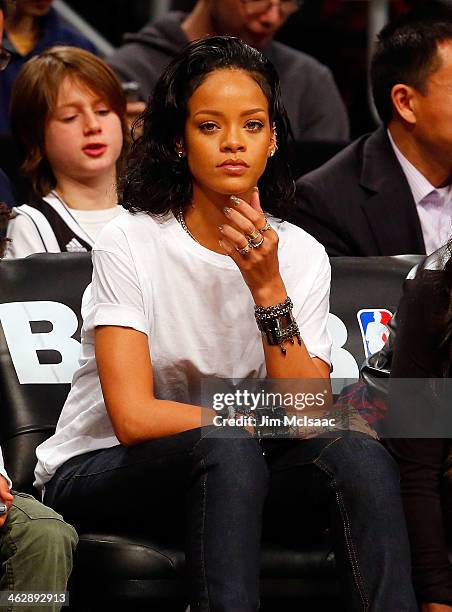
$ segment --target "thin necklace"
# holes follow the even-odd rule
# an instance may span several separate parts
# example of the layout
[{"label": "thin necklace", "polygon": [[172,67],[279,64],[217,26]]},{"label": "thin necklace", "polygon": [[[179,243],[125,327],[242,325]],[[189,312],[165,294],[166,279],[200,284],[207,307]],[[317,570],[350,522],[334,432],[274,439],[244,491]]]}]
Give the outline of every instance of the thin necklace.
[{"label": "thin necklace", "polygon": [[182,208],[182,206],[176,216],[177,221],[179,222],[182,228],[193,240],[199,244],[199,242],[193,235],[187,226],[185,221],[183,212]]}]

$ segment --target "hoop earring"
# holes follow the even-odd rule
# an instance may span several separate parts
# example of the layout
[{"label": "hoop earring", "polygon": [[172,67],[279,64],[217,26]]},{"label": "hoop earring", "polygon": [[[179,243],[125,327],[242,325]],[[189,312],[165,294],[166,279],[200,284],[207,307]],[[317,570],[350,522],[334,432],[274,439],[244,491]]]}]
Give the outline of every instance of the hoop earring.
[{"label": "hoop earring", "polygon": [[270,152],[268,156],[269,157],[273,157],[278,149],[277,140],[277,131],[275,123],[273,123],[272,130],[273,134],[273,138],[274,144],[273,148]]},{"label": "hoop earring", "polygon": [[269,153],[268,157],[270,158],[274,157],[275,154],[278,148],[278,147],[275,143],[274,147]]},{"label": "hoop earring", "polygon": [[176,145],[176,153],[179,159],[182,159],[185,155],[185,153],[182,140],[180,141],[175,143]]}]

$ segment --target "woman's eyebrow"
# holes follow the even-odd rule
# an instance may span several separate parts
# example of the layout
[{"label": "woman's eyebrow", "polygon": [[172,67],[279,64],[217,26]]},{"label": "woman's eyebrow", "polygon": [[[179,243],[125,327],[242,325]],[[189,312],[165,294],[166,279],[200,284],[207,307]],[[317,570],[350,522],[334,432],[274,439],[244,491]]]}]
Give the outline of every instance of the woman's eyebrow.
[{"label": "woman's eyebrow", "polygon": [[[207,109],[203,109],[198,111],[194,114],[194,118],[195,117],[200,114],[206,114],[216,116],[224,116],[224,113],[223,113],[219,111]],[[254,114],[260,112],[265,112],[267,111],[263,108],[254,108],[242,112],[239,116],[244,116]]]}]

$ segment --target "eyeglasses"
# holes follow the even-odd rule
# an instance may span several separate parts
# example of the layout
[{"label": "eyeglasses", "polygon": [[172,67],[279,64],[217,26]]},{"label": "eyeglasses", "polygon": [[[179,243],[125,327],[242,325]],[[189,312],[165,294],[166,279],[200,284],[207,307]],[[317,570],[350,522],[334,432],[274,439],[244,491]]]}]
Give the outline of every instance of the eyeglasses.
[{"label": "eyeglasses", "polygon": [[[241,1],[245,8],[248,15],[258,15],[267,12],[274,4],[275,0],[241,0]],[[276,0],[281,12],[284,16],[288,16],[296,12],[300,8],[303,3],[303,0]]]},{"label": "eyeglasses", "polygon": [[5,49],[0,47],[0,71],[4,70],[8,65],[10,61],[12,54],[8,51]]}]

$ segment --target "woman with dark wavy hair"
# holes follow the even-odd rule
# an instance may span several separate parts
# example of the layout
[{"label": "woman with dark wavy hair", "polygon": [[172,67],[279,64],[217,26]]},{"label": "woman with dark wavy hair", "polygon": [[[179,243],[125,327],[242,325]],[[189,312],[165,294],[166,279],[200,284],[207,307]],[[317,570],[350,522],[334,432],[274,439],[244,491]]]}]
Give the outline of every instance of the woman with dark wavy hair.
[{"label": "woman with dark wavy hair", "polygon": [[[143,127],[143,137],[136,141],[128,168],[122,181],[124,205],[133,212],[145,211],[155,215],[164,215],[171,210],[175,214],[189,207],[192,201],[194,185],[189,161],[184,151],[183,142],[187,127],[188,101],[210,72],[230,69],[246,71],[259,87],[268,107],[268,123],[266,127],[272,142],[265,165],[260,167],[259,185],[260,201],[263,208],[274,216],[284,217],[294,198],[294,184],[287,161],[286,152],[288,138],[291,130],[285,110],[282,105],[278,75],[270,62],[264,62],[261,54],[248,47],[241,47],[236,43],[222,49],[223,53],[206,53],[206,45],[200,44],[192,48],[190,60],[187,65],[175,64],[163,74],[156,86],[152,101],[136,127]],[[259,133],[258,126],[254,124],[254,133]]]},{"label": "woman with dark wavy hair", "polygon": [[404,294],[397,312],[397,329],[394,344],[394,355],[391,369],[392,409],[405,417],[404,426],[419,437],[388,439],[387,444],[400,466],[402,493],[411,545],[414,586],[423,612],[441,612],[452,611],[452,571],[448,553],[452,524],[452,445],[449,436],[452,429],[450,419],[452,364],[452,241],[431,255],[405,283]]},{"label": "woman with dark wavy hair", "polygon": [[[260,545],[262,525],[271,537],[293,542],[321,510],[329,514],[337,558],[349,610],[416,610],[410,582],[409,556],[395,463],[376,440],[364,432],[327,431],[326,438],[271,440],[264,449],[257,438],[276,433],[265,420],[251,415],[243,395],[224,398],[220,379],[272,379],[272,388],[286,378],[297,381],[298,390],[320,388],[318,406],[328,406],[331,344],[327,329],[330,280],[330,265],[323,247],[301,229],[280,219],[293,200],[293,187],[284,153],[288,128],[275,69],[259,52],[231,37],[215,37],[190,44],[162,75],[143,118],[142,135],[135,144],[122,187],[124,207],[129,211],[104,229],[93,250],[93,283],[84,300],[81,363],[54,435],[38,448],[37,486],[45,491],[44,500],[83,526],[131,524],[145,535],[169,531],[171,538],[184,536],[191,611],[253,612],[259,608]],[[282,424],[277,433],[287,435],[282,408],[267,407],[263,414]],[[319,430],[301,427],[296,433],[305,438]]]}]

